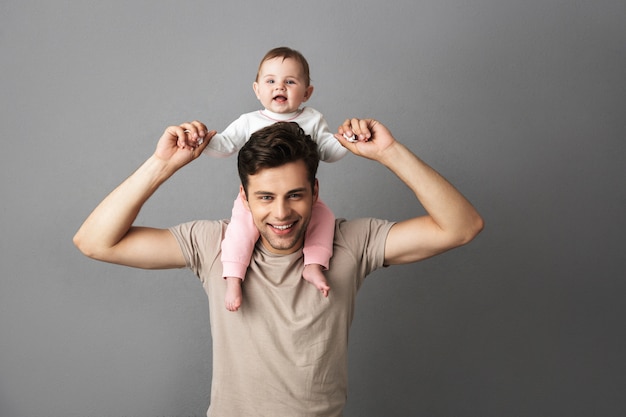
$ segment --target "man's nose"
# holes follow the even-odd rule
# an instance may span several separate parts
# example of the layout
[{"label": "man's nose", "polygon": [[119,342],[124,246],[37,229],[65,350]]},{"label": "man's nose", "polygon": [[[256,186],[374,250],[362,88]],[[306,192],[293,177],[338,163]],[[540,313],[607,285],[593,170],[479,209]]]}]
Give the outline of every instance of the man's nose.
[{"label": "man's nose", "polygon": [[282,199],[278,201],[276,201],[274,208],[274,217],[278,220],[280,220],[287,219],[290,214],[291,210],[287,200],[282,200]]}]

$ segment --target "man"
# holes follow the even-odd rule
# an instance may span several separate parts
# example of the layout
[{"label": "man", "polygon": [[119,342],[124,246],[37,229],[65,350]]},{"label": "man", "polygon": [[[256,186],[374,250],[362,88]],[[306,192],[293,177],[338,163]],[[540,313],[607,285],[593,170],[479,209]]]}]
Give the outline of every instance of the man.
[{"label": "man", "polygon": [[[377,161],[392,170],[414,193],[428,214],[396,223],[378,219],[336,220],[333,257],[327,274],[332,290],[327,299],[301,279],[304,232],[311,215],[311,209],[318,196],[319,184],[315,178],[318,161],[315,145],[295,123],[278,123],[256,132],[239,153],[238,164],[241,180],[240,197],[251,213],[261,236],[254,252],[243,288],[247,302],[236,314],[222,308],[226,287],[221,274],[220,243],[228,224],[222,221],[197,221],[166,229],[134,227],[133,223],[141,207],[158,187],[179,169],[199,156],[215,132],[208,132],[205,125],[197,121],[168,127],[159,141],[155,154],[103,201],[86,220],[73,240],[83,253],[95,259],[141,268],[171,268],[190,267],[200,279],[209,299],[214,358],[211,401],[207,416],[341,416],[347,393],[347,352],[349,328],[353,317],[356,294],[366,275],[385,265],[415,262],[467,243],[479,233],[483,226],[482,219],[469,202],[446,180],[396,140],[384,126],[375,120],[350,119],[339,128],[336,137],[353,154]],[[360,138],[358,142],[347,141],[353,134]]]}]

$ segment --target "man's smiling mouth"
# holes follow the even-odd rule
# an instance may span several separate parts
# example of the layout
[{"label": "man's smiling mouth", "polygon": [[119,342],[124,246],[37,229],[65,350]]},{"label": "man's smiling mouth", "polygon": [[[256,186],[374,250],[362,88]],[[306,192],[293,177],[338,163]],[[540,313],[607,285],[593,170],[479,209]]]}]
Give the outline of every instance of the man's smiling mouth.
[{"label": "man's smiling mouth", "polygon": [[280,230],[286,230],[292,227],[293,227],[294,223],[290,223],[292,224],[284,225],[270,225],[274,228]]}]

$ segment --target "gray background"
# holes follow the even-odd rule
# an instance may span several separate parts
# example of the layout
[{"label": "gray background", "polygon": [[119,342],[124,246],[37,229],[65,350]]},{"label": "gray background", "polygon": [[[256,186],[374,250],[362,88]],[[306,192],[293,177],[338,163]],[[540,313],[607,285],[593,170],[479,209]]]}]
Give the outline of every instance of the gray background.
[{"label": "gray background", "polygon": [[[284,44],[301,50],[310,61],[315,92],[309,104],[323,112],[333,128],[348,116],[373,116],[387,124],[395,136],[446,176],[475,204],[486,220],[486,230],[470,245],[421,263],[377,272],[361,291],[350,344],[350,392],[345,416],[622,416],[626,414],[625,261],[626,3],[622,1],[490,0],[314,1],[4,1],[0,2],[1,251],[0,310],[0,417],[204,416],[210,384],[211,355],[206,298],[193,274],[184,270],[148,272],[99,263],[83,258],[71,244],[73,233],[95,205],[150,155],[164,126],[198,118],[219,131],[241,113],[259,108],[251,87],[259,59],[270,48]],[[338,163],[321,165],[321,195],[339,217],[374,216],[400,220],[421,212],[404,185],[375,163],[350,156]],[[197,218],[226,218],[237,188],[234,159],[217,160],[200,159],[163,186],[141,213],[139,223],[163,227]]]}]

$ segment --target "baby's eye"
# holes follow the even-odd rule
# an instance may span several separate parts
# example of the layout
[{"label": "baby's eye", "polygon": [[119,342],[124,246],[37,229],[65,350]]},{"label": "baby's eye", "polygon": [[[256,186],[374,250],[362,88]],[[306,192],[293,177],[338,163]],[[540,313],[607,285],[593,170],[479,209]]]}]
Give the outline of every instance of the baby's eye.
[{"label": "baby's eye", "polygon": [[272,84],[274,83],[274,80],[269,79],[265,81],[267,82],[265,83]]},{"label": "baby's eye", "polygon": [[296,84],[296,81],[292,80],[287,80],[286,83],[289,84]]}]

